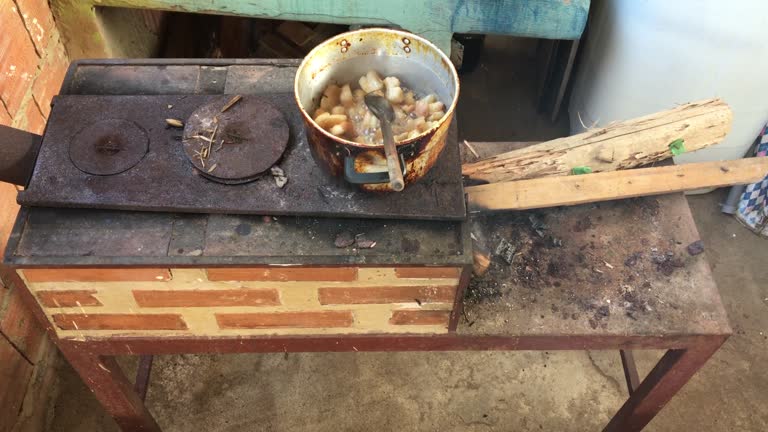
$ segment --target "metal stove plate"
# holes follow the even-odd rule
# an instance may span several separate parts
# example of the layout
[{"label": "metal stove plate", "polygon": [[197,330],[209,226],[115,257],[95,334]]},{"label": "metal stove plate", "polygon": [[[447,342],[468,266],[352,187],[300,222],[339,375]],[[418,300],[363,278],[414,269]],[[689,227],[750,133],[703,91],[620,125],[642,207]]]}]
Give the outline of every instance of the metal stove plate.
[{"label": "metal stove plate", "polygon": [[[165,118],[187,119],[198,107],[222,97],[206,95],[103,96],[70,95],[56,97],[35,168],[27,189],[18,194],[19,204],[36,206],[98,208],[128,210],[277,215],[452,220],[463,220],[466,215],[455,123],[451,128],[445,150],[432,170],[420,181],[407,187],[400,194],[373,194],[360,191],[342,181],[331,177],[317,165],[311,156],[298,109],[291,93],[260,95],[281,112],[289,126],[289,145],[279,164],[289,181],[283,188],[278,188],[271,176],[265,176],[254,182],[233,186],[213,182],[201,176],[184,154],[181,129],[168,127]],[[108,176],[89,175],[76,168],[69,160],[68,143],[85,125],[107,118],[119,118],[139,124],[149,136],[149,150],[140,163],[124,172]]]},{"label": "metal stove plate", "polygon": [[69,142],[69,158],[74,165],[87,174],[102,175],[114,175],[125,171],[137,165],[148,151],[148,138],[146,132],[138,125],[132,122],[120,119],[106,119],[89,124],[82,129]]},{"label": "metal stove plate", "polygon": [[289,127],[281,112],[262,97],[249,95],[242,98],[226,111],[220,112],[232,99],[231,95],[218,98],[194,111],[185,124],[183,143],[186,155],[198,171],[206,177],[229,184],[236,184],[254,180],[279,161],[287,147],[289,138]]}]

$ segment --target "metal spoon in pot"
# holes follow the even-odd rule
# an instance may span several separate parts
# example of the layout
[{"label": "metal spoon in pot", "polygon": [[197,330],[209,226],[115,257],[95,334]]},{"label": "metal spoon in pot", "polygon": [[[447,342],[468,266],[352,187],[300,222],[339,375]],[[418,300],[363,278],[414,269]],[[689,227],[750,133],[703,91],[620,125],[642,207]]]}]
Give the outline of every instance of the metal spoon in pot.
[{"label": "metal spoon in pot", "polygon": [[364,102],[372,113],[380,120],[390,182],[390,185],[394,191],[402,191],[404,188],[404,181],[397,150],[392,131],[391,124],[394,120],[394,112],[392,106],[384,97],[373,94],[366,94],[364,97]]}]

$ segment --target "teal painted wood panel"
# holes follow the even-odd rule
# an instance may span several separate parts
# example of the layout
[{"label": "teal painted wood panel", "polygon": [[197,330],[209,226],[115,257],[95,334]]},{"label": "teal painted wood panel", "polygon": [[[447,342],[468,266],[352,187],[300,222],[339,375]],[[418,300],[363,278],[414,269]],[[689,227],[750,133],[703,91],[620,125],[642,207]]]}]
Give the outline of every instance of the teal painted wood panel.
[{"label": "teal painted wood panel", "polygon": [[579,39],[586,24],[591,0],[481,0],[479,1],[457,1],[452,16],[452,30],[457,33],[493,33],[552,39]]},{"label": "teal painted wood panel", "polygon": [[555,39],[579,39],[586,24],[590,4],[589,0],[334,0],[49,0],[59,30],[71,59],[113,56],[100,28],[94,7],[125,7],[199,13],[236,15],[263,18],[359,25],[377,25],[403,28],[429,39],[444,51],[449,52],[453,33],[483,33]]},{"label": "teal painted wood panel", "polygon": [[448,52],[452,33],[491,33],[557,39],[576,39],[580,37],[586,23],[590,0],[346,0],[163,0],[100,0],[95,5],[158,9],[202,13],[228,14],[275,19],[352,24],[398,26],[430,39],[444,50]]}]

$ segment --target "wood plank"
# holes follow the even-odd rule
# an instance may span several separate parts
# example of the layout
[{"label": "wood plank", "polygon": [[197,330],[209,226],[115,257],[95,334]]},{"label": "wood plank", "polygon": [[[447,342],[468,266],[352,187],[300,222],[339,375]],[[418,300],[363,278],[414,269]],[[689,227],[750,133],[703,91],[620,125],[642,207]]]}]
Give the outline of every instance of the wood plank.
[{"label": "wood plank", "polygon": [[503,141],[495,142],[473,141],[464,140],[460,145],[461,158],[462,164],[466,164],[493,157],[505,153],[517,150],[541,143],[541,141]]},{"label": "wood plank", "polygon": [[552,176],[567,176],[573,167],[588,166],[595,172],[613,171],[646,165],[672,157],[668,144],[683,138],[686,151],[691,152],[721,142],[730,130],[733,115],[728,105],[718,98],[681,105],[673,109],[610,125],[604,128],[592,129],[580,134],[546,142],[463,165],[462,174],[475,181],[498,182]]},{"label": "wood plank", "polygon": [[519,210],[578,204],[660,194],[713,187],[719,187],[756,182],[763,179],[768,171],[768,156],[730,161],[697,163],[684,165],[649,168],[562,177],[548,177],[490,184],[465,188],[468,198],[470,212],[479,212],[487,210]]},{"label": "wood plank", "polygon": [[169,269],[165,268],[69,268],[55,269],[42,268],[38,269],[27,269],[19,270],[29,283],[54,282],[122,282],[127,281],[131,282],[144,281],[166,281],[171,279],[171,275]]}]

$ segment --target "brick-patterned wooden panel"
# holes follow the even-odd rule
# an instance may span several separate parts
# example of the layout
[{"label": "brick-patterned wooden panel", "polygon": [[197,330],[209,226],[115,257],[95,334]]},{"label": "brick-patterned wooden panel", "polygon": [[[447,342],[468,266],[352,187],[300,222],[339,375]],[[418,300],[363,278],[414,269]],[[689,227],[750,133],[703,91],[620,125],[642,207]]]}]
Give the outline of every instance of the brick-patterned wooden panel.
[{"label": "brick-patterned wooden panel", "polygon": [[318,289],[320,303],[324,305],[339,304],[378,304],[411,302],[422,303],[427,303],[431,302],[444,303],[452,302],[456,292],[456,286],[395,286],[393,287],[375,287],[331,288],[323,287]]},{"label": "brick-patterned wooden panel", "polygon": [[186,330],[187,326],[181,316],[176,314],[53,314],[53,320],[57,327],[63,330],[115,330],[119,331],[124,330]]},{"label": "brick-patterned wooden panel", "polygon": [[460,269],[455,267],[402,267],[395,269],[395,273],[398,278],[458,278],[460,274]]},{"label": "brick-patterned wooden panel", "polygon": [[70,269],[26,269],[22,270],[24,276],[28,282],[89,282],[148,281],[169,280],[171,276],[169,269],[147,268],[109,268],[87,269],[78,268],[76,269],[68,268]]},{"label": "brick-patterned wooden panel", "polygon": [[272,306],[281,305],[277,289],[237,289],[235,290],[134,290],[133,295],[139,307],[223,307],[246,306]]},{"label": "brick-patterned wooden panel", "polygon": [[393,312],[390,321],[391,324],[396,325],[447,325],[450,317],[450,311],[428,310],[399,310]]},{"label": "brick-patterned wooden panel", "polygon": [[350,327],[355,319],[351,311],[300,311],[295,312],[251,313],[229,314],[216,314],[216,319],[219,326],[224,329],[236,329],[281,328],[319,328]]},{"label": "brick-patterned wooden panel", "polygon": [[212,281],[354,281],[357,277],[357,268],[347,267],[315,267],[293,268],[267,267],[253,267],[249,268],[211,268],[207,269],[208,279]]},{"label": "brick-patterned wooden panel", "polygon": [[101,302],[94,296],[97,290],[81,290],[59,291],[51,290],[45,291],[41,290],[36,292],[37,297],[39,301],[43,306],[51,308],[76,307],[93,306],[102,306]]},{"label": "brick-patterned wooden panel", "polygon": [[95,338],[146,335],[193,336],[210,337],[240,335],[300,335],[323,334],[400,333],[438,334],[447,332],[447,320],[454,302],[459,280],[456,269],[425,272],[391,267],[277,267],[186,269],[85,269],[29,269],[18,270],[61,338]]}]

